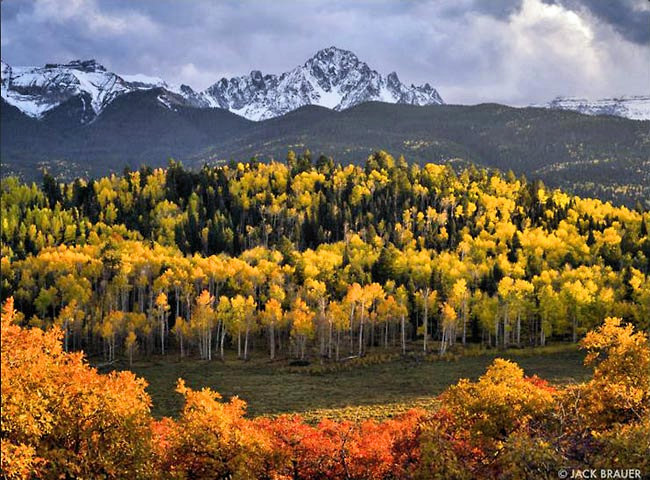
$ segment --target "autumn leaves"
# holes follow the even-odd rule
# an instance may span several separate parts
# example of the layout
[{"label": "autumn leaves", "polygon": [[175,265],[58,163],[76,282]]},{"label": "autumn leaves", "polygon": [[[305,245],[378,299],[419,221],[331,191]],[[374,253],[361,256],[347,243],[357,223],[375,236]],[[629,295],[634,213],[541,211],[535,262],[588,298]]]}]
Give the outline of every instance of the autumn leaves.
[{"label": "autumn leaves", "polygon": [[[81,354],[63,351],[61,330],[24,329],[15,324],[19,317],[10,298],[2,310],[2,421],[1,426],[2,476],[9,479],[54,478],[161,479],[330,479],[351,480],[428,479],[555,478],[559,467],[590,468],[637,468],[644,472],[650,468],[650,347],[647,336],[616,318],[608,318],[601,327],[588,333],[580,344],[587,352],[586,362],[594,368],[593,380],[559,389],[536,377],[527,377],[515,363],[498,358],[477,381],[462,380],[444,392],[429,411],[413,410],[400,417],[380,423],[322,420],[317,426],[289,416],[250,419],[245,416],[245,402],[235,397],[227,401],[211,389],[192,390],[180,379],[176,390],[186,401],[178,419],[152,420],[145,382],[129,372],[101,375],[85,363]],[[196,308],[206,308],[209,299],[207,295]]]},{"label": "autumn leaves", "polygon": [[47,190],[9,179],[2,184],[2,299],[13,295],[28,324],[47,328],[55,323],[64,330],[64,348],[104,356],[106,362],[171,353],[207,359],[225,356],[228,349],[244,360],[258,352],[271,358],[340,359],[342,355],[361,355],[376,347],[445,354],[457,344],[478,343],[488,347],[543,345],[550,340],[576,340],[611,315],[647,329],[650,310],[650,214],[546,189],[542,183],[472,168],[456,173],[448,166],[429,164],[420,167],[378,151],[369,157],[365,166],[338,166],[326,158],[312,163],[308,154],[290,154],[288,163],[242,163],[187,171],[173,161],[167,169],[145,169],[95,180],[57,185],[49,180]]}]

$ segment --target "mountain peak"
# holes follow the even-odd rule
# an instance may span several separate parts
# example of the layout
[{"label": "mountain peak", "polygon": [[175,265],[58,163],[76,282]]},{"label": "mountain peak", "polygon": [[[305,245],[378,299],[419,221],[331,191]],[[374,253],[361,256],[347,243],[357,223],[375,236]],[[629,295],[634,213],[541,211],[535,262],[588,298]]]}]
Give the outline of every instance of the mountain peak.
[{"label": "mountain peak", "polygon": [[331,62],[350,61],[358,61],[358,57],[351,51],[343,49],[333,46],[319,50],[305,63],[308,63],[313,60],[323,60]]},{"label": "mountain peak", "polygon": [[344,54],[349,55],[356,56],[352,51],[340,48],[333,45],[328,47],[318,50],[314,56],[317,56],[321,54],[329,55],[332,54]]},{"label": "mountain peak", "polygon": [[430,85],[420,86],[409,86],[402,84],[394,71],[387,78],[372,69],[353,52],[333,46],[318,51],[303,64],[279,75],[265,75],[255,69],[247,76],[222,79],[203,92],[209,105],[228,109],[251,120],[261,120],[282,115],[305,105],[317,105],[336,110],[342,110],[367,101],[381,101],[391,103],[404,103],[416,105],[428,105],[444,103],[437,92]]}]

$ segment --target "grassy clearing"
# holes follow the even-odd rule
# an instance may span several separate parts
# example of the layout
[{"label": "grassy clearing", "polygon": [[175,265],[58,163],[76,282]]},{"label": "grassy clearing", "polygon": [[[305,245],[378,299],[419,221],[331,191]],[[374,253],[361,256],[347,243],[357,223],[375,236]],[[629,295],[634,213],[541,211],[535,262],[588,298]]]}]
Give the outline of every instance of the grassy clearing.
[{"label": "grassy clearing", "polygon": [[[211,387],[227,398],[236,395],[247,401],[249,416],[299,413],[311,420],[324,417],[356,419],[372,417],[386,418],[416,406],[428,407],[434,403],[433,397],[461,378],[477,379],[496,356],[512,359],[521,365],[528,375],[536,374],[556,384],[563,384],[588,378],[591,372],[581,364],[585,355],[573,346],[562,345],[539,349],[498,352],[470,351],[465,356],[449,361],[417,361],[410,359],[387,357],[386,361],[348,369],[319,373],[317,369],[306,367],[303,373],[294,367],[283,368],[286,364],[272,364],[260,357],[244,363],[233,358],[209,362],[166,358],[153,361],[135,363],[131,369],[149,382],[148,391],[153,401],[153,413],[157,416],[175,416],[182,406],[182,398],[173,391],[178,378],[184,378],[191,388]],[[129,365],[119,365],[126,369]]]}]

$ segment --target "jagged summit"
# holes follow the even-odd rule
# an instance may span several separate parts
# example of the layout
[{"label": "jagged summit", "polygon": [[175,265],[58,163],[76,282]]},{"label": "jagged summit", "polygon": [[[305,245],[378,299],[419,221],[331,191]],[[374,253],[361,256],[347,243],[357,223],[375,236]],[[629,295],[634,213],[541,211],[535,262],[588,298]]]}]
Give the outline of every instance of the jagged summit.
[{"label": "jagged summit", "polygon": [[257,70],[252,71],[250,75],[231,78],[223,78],[203,92],[210,106],[225,108],[252,120],[261,120],[278,116],[305,105],[318,105],[337,110],[341,110],[368,101],[379,101],[420,105],[442,104],[443,102],[437,91],[428,84],[421,86],[407,86],[401,83],[396,73],[392,72],[387,78],[383,76],[363,62],[352,52],[332,46],[318,51],[303,64],[279,75],[265,74]]},{"label": "jagged summit", "polygon": [[[42,67],[12,67],[2,61],[2,98],[31,117],[40,118],[47,112],[76,96],[80,98],[85,112],[80,119],[82,123],[90,121],[118,96],[138,90],[162,88],[181,97],[187,105],[195,107],[216,107],[226,109],[251,120],[261,120],[279,116],[306,105],[317,105],[336,110],[342,110],[367,101],[378,101],[419,105],[443,104],[437,91],[427,83],[421,86],[403,84],[395,71],[385,76],[372,69],[351,51],[332,46],[318,51],[301,65],[281,74],[267,74],[255,69],[247,75],[221,79],[204,91],[197,92],[187,85],[178,86],[169,84],[160,78],[140,74],[132,75],[120,75],[110,72],[95,60],[75,60],[62,64],[49,63]],[[169,102],[160,102],[167,107]]]}]

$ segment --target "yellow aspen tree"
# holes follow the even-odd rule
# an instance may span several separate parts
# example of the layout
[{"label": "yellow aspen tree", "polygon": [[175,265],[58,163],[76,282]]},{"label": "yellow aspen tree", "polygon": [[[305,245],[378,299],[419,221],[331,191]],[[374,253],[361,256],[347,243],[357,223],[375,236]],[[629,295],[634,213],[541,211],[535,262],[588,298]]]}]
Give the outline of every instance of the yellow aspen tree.
[{"label": "yellow aspen tree", "polygon": [[275,360],[275,327],[281,323],[283,316],[283,311],[280,302],[274,298],[270,298],[266,303],[263,311],[261,315],[262,323],[267,326],[269,338],[270,360]]},{"label": "yellow aspen tree", "polygon": [[158,320],[160,331],[161,349],[161,353],[165,356],[165,333],[168,329],[167,321],[170,308],[167,297],[166,293],[161,293],[156,297],[155,304],[155,313]]},{"label": "yellow aspen tree", "polygon": [[443,355],[446,351],[448,346],[452,344],[452,336],[455,335],[454,332],[457,320],[457,313],[453,306],[446,301],[441,307],[442,338],[440,344],[440,355]]},{"label": "yellow aspen tree", "polygon": [[232,313],[232,309],[231,302],[229,298],[225,296],[221,296],[216,310],[217,318],[221,325],[221,332],[218,341],[219,341],[220,357],[223,362],[224,359],[224,348],[225,338],[227,331],[231,324]]},{"label": "yellow aspen tree", "polygon": [[307,340],[313,337],[314,332],[313,319],[315,314],[300,297],[296,297],[288,314],[291,324],[291,334],[296,343],[298,352],[301,360],[305,358]]},{"label": "yellow aspen tree", "polygon": [[199,353],[202,359],[212,360],[212,342],[211,342],[215,316],[214,310],[212,306],[214,299],[207,290],[203,290],[196,300],[194,309],[192,313],[191,322],[191,327],[198,339]]}]

